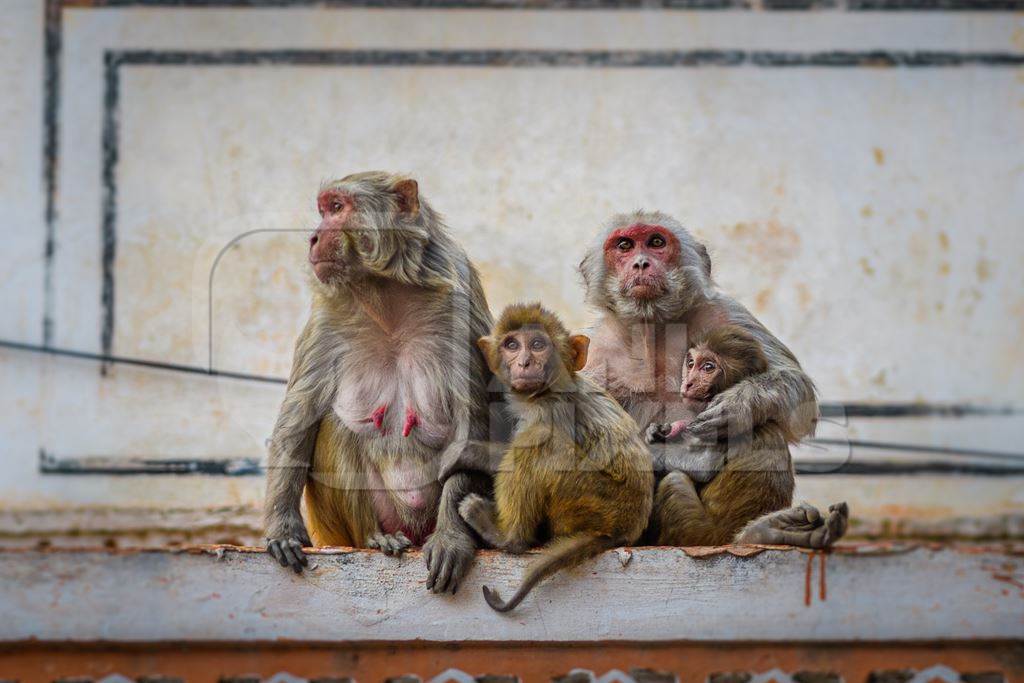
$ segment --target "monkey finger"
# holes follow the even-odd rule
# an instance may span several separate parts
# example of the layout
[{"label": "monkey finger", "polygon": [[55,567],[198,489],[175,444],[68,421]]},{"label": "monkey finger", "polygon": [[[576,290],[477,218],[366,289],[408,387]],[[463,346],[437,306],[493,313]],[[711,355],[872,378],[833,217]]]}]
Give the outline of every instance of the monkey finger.
[{"label": "monkey finger", "polygon": [[308,566],[309,561],[303,550],[303,546],[301,541],[293,538],[294,539],[289,539],[288,543],[294,556],[298,559],[299,563],[304,567]]},{"label": "monkey finger", "polygon": [[411,540],[402,532],[398,531],[394,536],[395,541],[398,546],[400,552],[412,546]]},{"label": "monkey finger", "polygon": [[270,541],[267,546],[267,549],[270,555],[283,567],[288,566],[287,561],[280,548],[277,541]]},{"label": "monkey finger", "polygon": [[286,561],[286,565],[283,562],[282,566],[289,566],[297,573],[301,573],[302,567],[292,548],[286,544],[282,543],[280,547],[282,554]]},{"label": "monkey finger", "polygon": [[449,591],[449,584],[454,563],[454,555],[450,552],[446,554],[435,588],[435,593],[444,593]]},{"label": "monkey finger", "polygon": [[456,566],[453,572],[450,584],[450,591],[452,595],[455,595],[462,579],[468,570],[472,556],[459,555],[457,559]]}]

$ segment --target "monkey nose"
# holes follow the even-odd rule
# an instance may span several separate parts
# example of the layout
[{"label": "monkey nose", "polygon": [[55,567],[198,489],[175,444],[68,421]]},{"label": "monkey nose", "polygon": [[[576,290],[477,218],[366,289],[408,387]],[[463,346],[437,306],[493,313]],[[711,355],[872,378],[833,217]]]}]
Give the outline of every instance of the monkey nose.
[{"label": "monkey nose", "polygon": [[309,240],[310,244],[311,247],[316,245],[318,241],[318,236],[315,232],[310,238]]},{"label": "monkey nose", "polygon": [[646,259],[642,258],[636,260],[633,265],[634,270],[642,271],[647,270],[650,266],[650,262]]}]

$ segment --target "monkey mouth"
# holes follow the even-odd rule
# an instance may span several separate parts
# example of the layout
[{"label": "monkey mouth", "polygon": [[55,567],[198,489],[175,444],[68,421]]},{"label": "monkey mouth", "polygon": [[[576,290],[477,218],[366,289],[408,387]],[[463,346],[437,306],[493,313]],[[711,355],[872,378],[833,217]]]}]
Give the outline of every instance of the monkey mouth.
[{"label": "monkey mouth", "polygon": [[625,284],[623,293],[636,299],[644,300],[657,298],[664,293],[664,284],[659,278],[645,277],[640,277],[631,280]]},{"label": "monkey mouth", "polygon": [[510,386],[515,392],[532,393],[544,388],[545,384],[545,377],[543,373],[538,374],[524,374],[515,376],[510,378]]}]

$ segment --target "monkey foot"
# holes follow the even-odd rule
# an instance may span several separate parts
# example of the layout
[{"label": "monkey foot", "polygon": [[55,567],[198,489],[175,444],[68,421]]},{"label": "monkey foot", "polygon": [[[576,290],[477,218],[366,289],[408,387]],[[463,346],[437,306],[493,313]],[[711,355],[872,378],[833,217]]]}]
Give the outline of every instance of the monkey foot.
[{"label": "monkey foot", "polygon": [[375,428],[382,434],[386,433],[386,429],[384,428],[383,424],[388,408],[387,404],[383,404],[375,409],[373,413],[368,418],[364,418],[361,422],[366,423],[373,423]]},{"label": "monkey foot", "polygon": [[408,437],[414,427],[419,426],[419,419],[414,409],[407,407],[405,421],[402,433],[403,437]]}]

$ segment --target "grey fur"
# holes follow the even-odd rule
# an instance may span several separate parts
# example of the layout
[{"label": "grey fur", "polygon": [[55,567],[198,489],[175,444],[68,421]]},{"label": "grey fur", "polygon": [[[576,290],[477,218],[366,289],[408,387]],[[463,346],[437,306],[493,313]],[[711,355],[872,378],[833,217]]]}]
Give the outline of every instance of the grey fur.
[{"label": "grey fur", "polygon": [[[318,426],[331,413],[352,367],[380,356],[383,350],[367,341],[378,323],[370,311],[386,308],[393,288],[406,287],[417,297],[408,334],[416,335],[421,361],[417,368],[443,399],[438,409],[452,426],[437,448],[395,434],[366,436],[348,431],[342,436],[366,468],[345,474],[344,484],[355,489],[370,488],[371,467],[383,471],[400,461],[417,473],[413,486],[427,485],[436,480],[438,466],[448,449],[489,438],[486,388],[490,373],[474,342],[489,331],[493,321],[476,270],[447,231],[439,214],[420,196],[418,212],[401,212],[400,197],[390,189],[403,177],[377,172],[354,174],[326,186],[352,195],[357,209],[345,226],[346,238],[339,243],[338,259],[346,264],[345,271],[324,284],[312,276],[313,304],[311,315],[296,344],[292,372],[270,443],[265,509],[268,549],[282,563],[296,567],[300,557],[285,556],[280,549],[311,545],[300,511],[300,499],[309,475]],[[457,504],[468,491],[487,490],[487,479],[459,472],[440,484],[439,507],[430,510],[430,519],[410,520],[416,527],[426,527],[436,519],[435,531],[424,546],[429,573],[428,587],[437,592],[454,591],[469,565],[475,546],[471,533],[457,513]],[[409,540],[379,533],[379,529],[360,542],[400,553]],[[407,508],[388,490],[393,503],[402,515],[420,514]]]},{"label": "grey fur", "polygon": [[[685,354],[690,334],[730,322],[749,331],[763,347],[769,364],[767,372],[745,379],[716,396],[689,424],[687,438],[664,452],[674,451],[681,470],[709,470],[710,478],[730,456],[714,444],[722,434],[729,434],[728,446],[740,449],[750,443],[749,435],[761,425],[776,423],[792,441],[813,435],[819,414],[815,387],[790,350],[770,332],[739,302],[719,290],[711,279],[711,261],[705,246],[696,240],[677,220],[663,213],[640,211],[615,215],[603,226],[579,267],[586,287],[586,300],[600,316],[591,329],[591,357],[584,372],[612,394],[641,426],[666,421],[665,412],[674,409],[681,373],[676,371]],[[636,224],[662,225],[680,241],[681,266],[672,273],[669,292],[656,300],[638,301],[621,292],[615,274],[607,267],[603,251],[604,241],[612,231]],[[772,538],[798,539],[795,534],[779,535],[778,526],[799,516],[794,508],[791,515],[775,514],[770,522],[752,522],[741,536],[748,542]],[[655,377],[652,350],[658,347],[650,340],[661,333],[667,359],[663,386]],[[832,506],[843,520],[830,520],[827,542],[833,542],[845,529],[846,506]],[[791,468],[789,449],[761,458],[773,468]],[[660,469],[668,463],[652,463]]]}]

